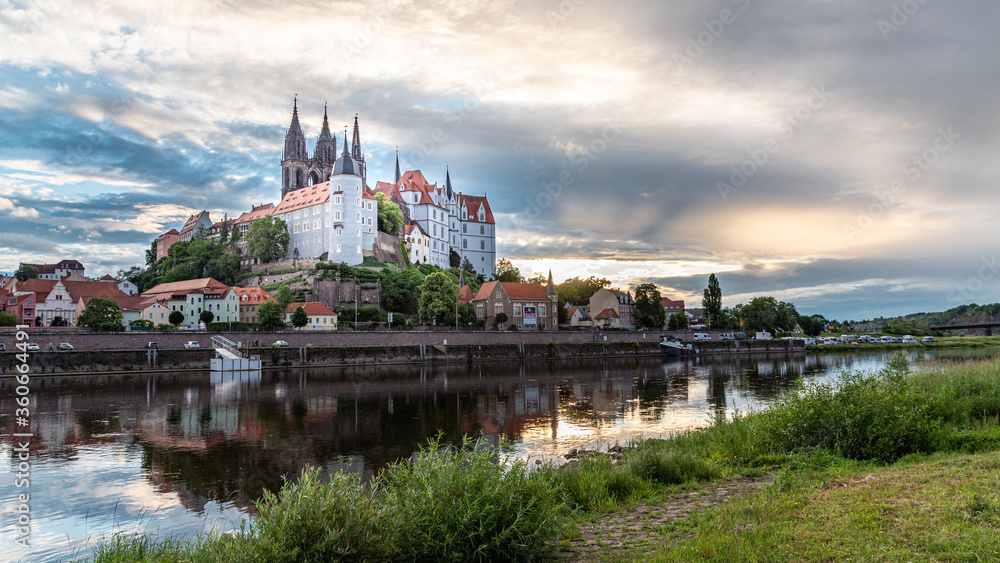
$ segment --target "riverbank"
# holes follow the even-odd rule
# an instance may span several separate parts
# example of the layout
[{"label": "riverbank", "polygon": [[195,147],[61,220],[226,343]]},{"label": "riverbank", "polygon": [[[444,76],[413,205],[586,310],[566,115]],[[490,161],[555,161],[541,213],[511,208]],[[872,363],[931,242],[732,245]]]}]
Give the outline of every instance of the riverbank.
[{"label": "riverbank", "polygon": [[[554,553],[573,559],[610,558],[617,560],[899,560],[996,559],[1000,549],[1000,500],[995,489],[1000,467],[1000,360],[932,365],[912,374],[900,356],[879,374],[845,374],[837,384],[810,385],[776,402],[772,408],[668,439],[632,444],[609,455],[585,456],[558,469],[546,465],[529,472],[524,463],[496,464],[503,451],[469,447],[460,450],[425,448],[415,465],[402,460],[373,488],[363,488],[347,477],[325,486],[307,479],[262,502],[261,510],[273,517],[250,521],[251,533],[228,536],[204,536],[192,543],[149,538],[121,539],[106,546],[93,561],[246,560],[296,561],[306,556],[324,560],[508,560]],[[631,512],[649,514],[650,533],[618,552],[612,537],[593,533],[594,527],[621,535],[620,516]],[[682,518],[663,518],[684,494],[691,500],[714,494],[727,502],[708,501]],[[571,547],[589,536],[597,539],[577,551]],[[501,519],[493,507],[506,498]],[[760,484],[739,491],[738,482]],[[388,532],[398,524],[406,533]]]},{"label": "riverbank", "polygon": [[[631,340],[560,342],[543,339],[553,335],[543,334],[512,342],[454,343],[454,334],[436,335],[437,344],[400,344],[382,343],[363,345],[304,344],[297,346],[260,346],[247,348],[250,354],[261,356],[262,368],[313,367],[363,365],[379,365],[508,361],[564,360],[594,358],[655,357],[666,355],[657,342],[637,340],[634,332]],[[185,371],[209,368],[210,359],[215,355],[210,341],[195,349],[160,346],[156,350],[142,349],[143,342],[118,342],[119,349],[42,350],[29,353],[28,363],[33,374],[88,374]],[[748,342],[700,342],[701,355],[792,353],[805,351],[800,343],[785,341]],[[13,376],[15,367],[23,363],[17,351],[0,352],[0,375]],[[262,341],[267,342],[274,335],[267,335]],[[210,340],[202,333],[200,340]]]}]

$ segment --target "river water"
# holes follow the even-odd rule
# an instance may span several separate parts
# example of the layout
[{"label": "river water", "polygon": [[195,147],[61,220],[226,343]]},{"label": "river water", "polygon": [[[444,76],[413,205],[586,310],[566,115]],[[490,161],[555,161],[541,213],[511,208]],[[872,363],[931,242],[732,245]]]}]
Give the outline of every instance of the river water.
[{"label": "river water", "polygon": [[[801,354],[793,356],[702,358],[684,361],[655,358],[549,362],[294,369],[222,376],[205,372],[31,378],[30,485],[15,487],[18,464],[14,450],[25,439],[12,436],[26,430],[15,425],[14,380],[0,378],[0,499],[4,521],[0,523],[0,560],[51,561],[88,553],[98,541],[115,532],[191,536],[204,531],[236,529],[265,490],[278,491],[284,475],[295,476],[307,465],[371,477],[388,464],[407,457],[433,436],[455,444],[465,435],[487,438],[518,458],[559,463],[570,448],[601,448],[642,437],[661,437],[710,424],[716,416],[758,410],[795,386],[799,376],[808,381],[834,380],[839,370],[878,370],[890,359],[888,354]],[[30,494],[30,550],[15,545],[17,495]],[[962,351],[909,352],[910,362],[919,363],[942,357],[987,357],[995,352]]]}]

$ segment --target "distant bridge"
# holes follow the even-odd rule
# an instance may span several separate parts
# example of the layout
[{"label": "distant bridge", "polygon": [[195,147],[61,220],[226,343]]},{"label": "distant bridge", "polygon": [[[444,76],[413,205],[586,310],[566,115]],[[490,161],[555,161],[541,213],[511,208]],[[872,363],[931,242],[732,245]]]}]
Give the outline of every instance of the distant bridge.
[{"label": "distant bridge", "polygon": [[1000,319],[994,321],[992,318],[988,321],[973,323],[969,323],[961,325],[948,325],[930,326],[929,328],[933,330],[946,331],[951,330],[974,329],[986,329],[986,336],[992,336],[994,328],[1000,328]]}]

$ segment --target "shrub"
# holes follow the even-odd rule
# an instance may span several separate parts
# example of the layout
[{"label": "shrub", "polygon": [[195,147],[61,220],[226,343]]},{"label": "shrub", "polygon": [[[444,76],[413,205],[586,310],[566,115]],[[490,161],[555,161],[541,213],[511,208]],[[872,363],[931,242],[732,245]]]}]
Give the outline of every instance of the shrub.
[{"label": "shrub", "polygon": [[532,559],[543,553],[560,531],[566,510],[562,494],[554,484],[551,471],[528,471],[525,461],[499,463],[497,448],[479,445],[475,449],[467,439],[461,449],[442,449],[439,441],[433,441],[418,453],[413,462],[399,462],[389,466],[384,473],[386,485],[383,502],[392,513],[392,523],[383,529],[391,530],[395,558],[408,561],[510,561]]},{"label": "shrub", "polygon": [[645,479],[667,485],[677,484],[712,479],[718,476],[718,472],[705,460],[686,452],[682,453],[669,451],[663,451],[648,445],[628,454],[626,458],[626,467],[636,474]]}]

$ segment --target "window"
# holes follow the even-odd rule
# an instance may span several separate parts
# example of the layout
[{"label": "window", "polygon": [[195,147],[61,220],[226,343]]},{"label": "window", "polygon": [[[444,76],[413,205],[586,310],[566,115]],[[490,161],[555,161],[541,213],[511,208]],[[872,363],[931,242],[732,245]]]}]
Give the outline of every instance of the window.
[{"label": "window", "polygon": [[498,303],[496,303],[495,306],[495,314],[497,314],[503,312],[503,308],[502,304]]},{"label": "window", "polygon": [[538,313],[540,317],[544,318],[546,315],[546,305],[542,304],[538,304]]},{"label": "window", "polygon": [[334,213],[334,221],[338,221],[342,220],[342,211],[337,209]]},{"label": "window", "polygon": [[517,317],[521,316],[521,305],[519,304],[514,304],[513,307],[513,316]]},{"label": "window", "polygon": [[330,219],[328,216],[325,220],[325,227],[329,227],[330,225]]},{"label": "window", "polygon": [[362,222],[362,220],[361,213],[359,212],[356,213],[356,218],[357,222]]},{"label": "window", "polygon": [[481,250],[485,250],[485,241],[482,241],[481,239]]},{"label": "window", "polygon": [[476,316],[480,318],[483,317],[484,310],[484,306],[482,304],[478,304],[476,307]]},{"label": "window", "polygon": [[309,231],[310,229],[310,223],[307,221],[302,224],[302,230],[305,231]]},{"label": "window", "polygon": [[293,227],[293,233],[299,233],[300,231],[300,226],[297,224],[296,223]]},{"label": "window", "polygon": [[320,213],[320,208],[319,206],[315,206],[313,210],[313,214],[316,215]]},{"label": "window", "polygon": [[362,205],[360,196],[357,198],[356,199],[356,205],[360,207]]},{"label": "window", "polygon": [[313,229],[319,229],[319,222],[318,220],[314,220],[313,223]]},{"label": "window", "polygon": [[469,242],[465,239],[463,239],[463,248],[467,248],[468,247],[467,242]]},{"label": "window", "polygon": [[[340,195],[336,195],[334,198],[334,203],[337,204],[341,204],[341,197]],[[338,184],[338,190],[340,186]]]},{"label": "window", "polygon": [[297,219],[300,217],[300,211],[298,210],[297,209],[294,213],[294,218]]},{"label": "window", "polygon": [[481,234],[485,234],[485,227],[484,225],[480,225],[480,232]]},{"label": "window", "polygon": [[467,226],[469,225],[463,225],[463,233],[467,233]]},{"label": "window", "polygon": [[339,253],[342,251],[342,246],[340,242],[338,242],[336,246],[336,252]]}]

